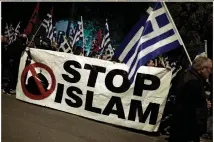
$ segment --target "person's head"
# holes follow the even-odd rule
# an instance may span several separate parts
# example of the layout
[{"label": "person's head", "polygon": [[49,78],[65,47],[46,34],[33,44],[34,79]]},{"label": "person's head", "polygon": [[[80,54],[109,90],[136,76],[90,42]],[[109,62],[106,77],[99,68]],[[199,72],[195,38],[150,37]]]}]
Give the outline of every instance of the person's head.
[{"label": "person's head", "polygon": [[149,60],[146,65],[149,66],[154,67],[155,65],[153,60]]},{"label": "person's head", "polygon": [[95,58],[97,54],[96,52],[91,52],[90,57]]},{"label": "person's head", "polygon": [[102,61],[103,60],[107,60],[108,58],[108,56],[104,54],[101,56]]},{"label": "person's head", "polygon": [[192,69],[193,69],[199,73],[204,79],[208,79],[210,74],[212,73],[212,60],[206,57],[199,57],[195,59],[192,64]]},{"label": "person's head", "polygon": [[74,55],[80,55],[80,57],[83,53],[82,54],[83,50],[82,52],[82,47],[78,46],[77,46],[74,52]]},{"label": "person's head", "polygon": [[52,48],[55,50],[56,50],[58,45],[57,46],[57,42],[53,41],[51,44]]},{"label": "person's head", "polygon": [[5,36],[1,36],[1,42],[6,43],[7,43],[8,40],[7,39]]}]

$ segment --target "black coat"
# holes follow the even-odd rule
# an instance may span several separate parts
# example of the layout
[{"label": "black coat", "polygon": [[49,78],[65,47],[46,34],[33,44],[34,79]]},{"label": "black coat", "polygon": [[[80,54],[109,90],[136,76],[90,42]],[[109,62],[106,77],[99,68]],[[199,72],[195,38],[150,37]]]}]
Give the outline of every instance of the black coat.
[{"label": "black coat", "polygon": [[183,84],[178,91],[179,92],[176,98],[175,108],[173,116],[172,129],[169,140],[171,142],[187,142],[192,141],[197,142],[201,141],[199,139],[202,134],[206,132],[206,128],[208,113],[206,98],[204,87],[205,83],[205,81],[196,71],[192,70],[191,70],[186,73],[186,74],[183,79],[181,84]]},{"label": "black coat", "polygon": [[24,43],[25,42],[21,39],[23,38],[17,38],[16,41],[15,41],[9,45],[8,44],[7,50],[7,54],[9,58],[14,60],[15,62],[19,62],[20,59],[24,50],[25,50],[26,46]]}]

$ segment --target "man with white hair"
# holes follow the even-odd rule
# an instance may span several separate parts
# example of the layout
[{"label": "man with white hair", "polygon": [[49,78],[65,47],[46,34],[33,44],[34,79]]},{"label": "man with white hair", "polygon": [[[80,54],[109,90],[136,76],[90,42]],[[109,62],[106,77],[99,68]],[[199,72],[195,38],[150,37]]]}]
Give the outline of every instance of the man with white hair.
[{"label": "man with white hair", "polygon": [[208,110],[211,106],[211,103],[207,100],[204,87],[206,84],[206,79],[208,79],[212,71],[212,60],[206,57],[199,57],[194,60],[191,68],[185,75],[183,79],[183,82],[181,86],[178,90],[178,94],[176,97],[175,110],[173,115],[172,130],[170,135],[169,142],[200,142],[200,138],[206,131],[206,126],[208,114]]}]

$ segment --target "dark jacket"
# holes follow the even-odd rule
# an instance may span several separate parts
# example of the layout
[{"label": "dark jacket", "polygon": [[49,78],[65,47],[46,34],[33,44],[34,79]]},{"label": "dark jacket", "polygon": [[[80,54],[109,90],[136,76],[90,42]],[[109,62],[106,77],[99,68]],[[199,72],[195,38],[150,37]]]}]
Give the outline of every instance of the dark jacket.
[{"label": "dark jacket", "polygon": [[198,142],[200,141],[200,136],[204,133],[206,132],[206,127],[208,112],[206,98],[204,87],[205,83],[205,81],[197,72],[193,70],[189,70],[184,77],[182,87],[180,87],[178,91],[178,95],[176,97],[175,110],[173,116],[172,129],[171,134],[169,140],[171,142],[187,142],[191,141]]},{"label": "dark jacket", "polygon": [[18,62],[19,62],[20,59],[24,50],[25,50],[26,46],[25,42],[23,38],[17,38],[16,41],[15,41],[9,45],[8,45],[7,49],[7,53],[9,58],[14,60]]}]

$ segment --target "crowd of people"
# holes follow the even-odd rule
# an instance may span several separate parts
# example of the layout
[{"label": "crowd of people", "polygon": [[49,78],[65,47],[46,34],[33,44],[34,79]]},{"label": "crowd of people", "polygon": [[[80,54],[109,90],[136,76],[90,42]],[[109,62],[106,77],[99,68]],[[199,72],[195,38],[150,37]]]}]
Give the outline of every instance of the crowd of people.
[{"label": "crowd of people", "polygon": [[[58,43],[53,41],[52,43],[51,40],[47,38],[38,38],[41,39],[37,42],[38,37],[33,40],[28,40],[28,37],[24,34],[19,34],[21,35],[17,35],[17,37],[15,41],[9,44],[9,38],[5,36],[1,36],[1,40],[2,48],[1,47],[2,55],[2,77],[6,74],[10,78],[2,81],[3,92],[7,94],[15,94],[15,90],[17,82],[18,75],[19,63],[22,53],[25,51],[26,47],[42,49],[47,50],[55,51],[59,51],[60,52]],[[82,47],[78,46],[74,46],[71,51],[74,55],[86,56],[86,51],[84,51]],[[97,52],[99,51],[93,52],[96,50],[92,50],[88,56],[89,57],[93,58],[97,58],[105,60],[108,60],[108,56],[104,53],[103,53],[98,56]],[[117,62],[119,61],[117,60],[113,60]],[[8,85],[3,85],[6,84]]]},{"label": "crowd of people", "polygon": [[[172,118],[170,122],[171,127],[170,132],[169,142],[189,142],[191,141],[196,142],[200,142],[200,137],[207,132],[207,124],[208,116],[213,116],[210,113],[212,108],[210,95],[212,97],[212,77],[211,79],[212,71],[212,62],[210,58],[204,57],[199,57],[194,60],[192,64],[189,68],[180,70],[176,77],[177,78],[173,85],[173,91],[176,99],[173,102],[171,107],[166,104],[166,109],[170,109],[171,114]],[[57,43],[51,43],[50,41],[46,40],[41,41],[38,46],[35,42],[28,41],[27,36],[21,33],[14,42],[8,45],[8,39],[3,36],[1,38],[2,50],[2,75],[9,72],[9,80],[6,85],[2,85],[5,94],[10,94],[16,87],[18,76],[19,65],[20,59],[27,46],[34,48],[57,51]],[[158,67],[165,67],[170,69],[169,63],[164,64],[161,60],[149,60],[146,64],[147,66]],[[84,56],[85,52],[79,46],[73,48],[73,54],[77,55]],[[107,58],[104,53],[100,58],[101,59],[106,60]],[[91,53],[90,57],[95,57],[95,55]],[[114,61],[119,62],[118,60],[112,59]],[[207,93],[208,89],[211,94]],[[4,81],[1,82],[4,83]]]}]

